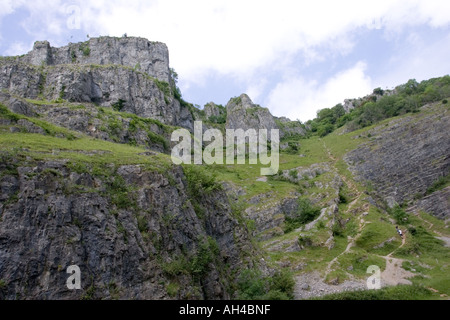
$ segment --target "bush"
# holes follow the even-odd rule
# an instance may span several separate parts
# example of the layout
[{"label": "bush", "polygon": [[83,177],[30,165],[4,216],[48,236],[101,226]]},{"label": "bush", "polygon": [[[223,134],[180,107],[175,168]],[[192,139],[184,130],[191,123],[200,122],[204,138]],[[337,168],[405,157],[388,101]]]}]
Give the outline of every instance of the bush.
[{"label": "bush", "polygon": [[322,137],[323,137],[334,131],[334,125],[330,124],[324,124],[326,125],[319,126],[317,130],[319,136]]},{"label": "bush", "polygon": [[225,124],[226,122],[226,115],[224,114],[217,116],[210,116],[208,120],[209,120],[209,122],[217,124]]},{"label": "bush", "polygon": [[90,56],[91,50],[88,43],[84,43],[82,44],[81,44],[79,49],[85,57]]},{"label": "bush", "polygon": [[299,222],[302,224],[306,224],[314,220],[320,213],[320,208],[316,207],[314,207],[311,203],[309,199],[305,198],[299,198],[298,203],[298,212]]},{"label": "bush", "polygon": [[343,236],[343,234],[344,232],[342,227],[340,223],[339,222],[338,220],[332,227],[332,233],[334,237]]},{"label": "bush", "polygon": [[124,108],[126,101],[127,100],[119,99],[116,103],[112,104],[113,109],[120,112]]},{"label": "bush", "polygon": [[[295,284],[295,282],[293,278],[292,273],[285,269],[284,269],[272,276],[270,283],[270,290],[268,294],[272,293],[272,297],[271,300],[277,300],[273,297],[279,298],[282,297],[284,298],[278,300],[285,300],[286,296],[289,299],[293,299],[293,295]],[[268,298],[268,295],[265,296]]]},{"label": "bush", "polygon": [[396,221],[397,224],[405,225],[409,221],[407,213],[398,205],[397,205],[393,208],[388,210],[389,213],[393,216]]},{"label": "bush", "polygon": [[284,233],[288,233],[298,228],[302,225],[304,225],[312,221],[319,216],[320,212],[320,208],[314,207],[311,203],[309,199],[305,198],[298,198],[298,208],[296,213],[294,217],[285,217],[285,224]]},{"label": "bush", "polygon": [[348,199],[347,195],[341,190],[339,192],[339,202],[343,204],[347,204],[349,200]]},{"label": "bush", "polygon": [[442,177],[441,177],[432,184],[427,190],[425,194],[428,195],[436,191],[443,189],[450,181],[450,174],[447,175]]},{"label": "bush", "polygon": [[184,168],[184,172],[187,180],[188,186],[188,191],[190,195],[197,198],[202,197],[203,194],[209,194],[212,192],[223,189],[222,187],[216,180],[216,176],[208,172],[199,166],[193,165],[185,165]]},{"label": "bush", "polygon": [[309,247],[313,246],[313,242],[310,236],[304,236],[300,235],[298,239],[298,243],[300,247]]},{"label": "bush", "polygon": [[242,272],[238,280],[238,299],[243,300],[288,300],[293,299],[293,294],[295,283],[291,272],[284,270],[278,272],[271,277],[265,277],[259,270],[253,269],[247,269]]}]

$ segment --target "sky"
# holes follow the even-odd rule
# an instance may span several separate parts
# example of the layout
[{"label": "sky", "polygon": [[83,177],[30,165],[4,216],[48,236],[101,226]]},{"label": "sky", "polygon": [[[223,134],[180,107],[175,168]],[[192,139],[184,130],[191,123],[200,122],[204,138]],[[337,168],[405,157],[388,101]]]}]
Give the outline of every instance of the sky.
[{"label": "sky", "polygon": [[334,1],[322,0],[307,1],[297,0],[171,0],[157,1],[125,0],[72,1],[54,0],[0,0],[0,56],[23,55],[31,50],[35,41],[47,40],[55,47],[86,40],[90,37],[128,35],[166,43],[169,49],[171,66],[179,75],[179,86],[185,100],[202,107],[209,102],[226,105],[230,98],[247,93],[254,102],[269,109],[276,117],[285,116],[293,120],[307,121],[314,118],[319,109],[332,107],[348,98],[364,97],[378,87],[390,89],[411,79],[419,81],[450,74],[450,0],[379,0],[375,1],[347,0]]}]

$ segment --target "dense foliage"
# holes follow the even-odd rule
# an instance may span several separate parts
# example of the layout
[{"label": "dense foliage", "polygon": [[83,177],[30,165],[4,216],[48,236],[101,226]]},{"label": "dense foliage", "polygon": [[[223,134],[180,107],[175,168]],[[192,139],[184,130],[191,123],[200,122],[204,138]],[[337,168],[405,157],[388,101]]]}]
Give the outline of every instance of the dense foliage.
[{"label": "dense foliage", "polygon": [[318,111],[316,119],[306,122],[311,134],[323,137],[346,124],[351,131],[366,127],[388,118],[411,112],[418,112],[420,107],[427,103],[441,101],[447,104],[447,99],[450,95],[450,76],[447,75],[443,77],[426,80],[419,83],[415,79],[411,79],[406,83],[397,87],[391,91],[385,91],[380,88],[374,89],[373,94],[362,99],[354,101],[355,107],[348,114],[341,103],[332,108],[326,108]]}]

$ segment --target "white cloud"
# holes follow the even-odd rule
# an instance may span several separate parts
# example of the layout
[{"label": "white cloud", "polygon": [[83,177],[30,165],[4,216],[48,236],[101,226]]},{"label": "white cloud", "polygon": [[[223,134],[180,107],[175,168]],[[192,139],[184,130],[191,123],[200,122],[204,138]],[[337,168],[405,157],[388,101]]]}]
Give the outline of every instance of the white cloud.
[{"label": "white cloud", "polygon": [[27,44],[23,42],[18,41],[13,43],[12,43],[5,52],[5,56],[15,56],[20,55],[31,50],[32,48],[32,44]]},{"label": "white cloud", "polygon": [[347,98],[361,97],[369,93],[373,89],[370,77],[365,74],[366,64],[363,62],[359,62],[351,68],[341,72],[328,79],[324,84],[317,81],[308,82],[305,78],[299,76],[288,79],[278,84],[269,95],[266,104],[276,116],[287,116],[293,120],[298,119],[305,121],[315,118],[317,110],[324,108],[330,108],[337,104],[342,102]]},{"label": "white cloud", "polygon": [[448,24],[450,17],[442,12],[450,12],[449,2],[445,0],[441,1],[380,0],[375,2],[349,0],[345,1],[310,1],[224,0],[218,1],[196,0],[189,1],[177,0],[152,1],[149,6],[148,1],[103,1],[87,2],[80,1],[83,18],[83,26],[92,33],[106,34],[119,36],[126,32],[130,35],[137,35],[167,43],[171,51],[171,59],[173,64],[185,80],[196,82],[211,70],[222,74],[235,75],[248,74],[263,66],[267,66],[298,52],[314,53],[314,47],[329,43],[350,52],[354,43],[347,37],[347,33],[359,27],[383,27],[397,31],[406,25],[428,23],[434,26],[442,26]]},{"label": "white cloud", "polygon": [[0,18],[3,16],[10,14],[18,7],[24,4],[24,0],[1,0],[0,3]]},{"label": "white cloud", "polygon": [[[393,40],[410,27],[426,25],[435,28],[448,27],[450,22],[450,0],[383,0],[373,1],[347,0],[338,1],[330,0],[244,0],[190,0],[137,0],[133,1],[111,0],[86,1],[82,0],[41,0],[27,1],[1,0],[0,19],[4,12],[9,13],[21,6],[29,10],[31,15],[23,22],[24,28],[38,40],[48,39],[54,45],[64,44],[73,31],[68,29],[67,22],[70,17],[66,11],[68,4],[80,7],[80,30],[91,36],[105,35],[120,36],[126,32],[129,36],[139,36],[166,43],[170,50],[171,65],[180,75],[180,87],[185,88],[205,85],[209,76],[225,76],[239,83],[253,95],[253,99],[264,98],[266,89],[272,85],[270,75],[281,73],[277,78],[292,79],[284,81],[271,91],[271,97],[275,97],[278,92],[284,92],[299,101],[278,97],[277,106],[287,112],[293,106],[307,103],[308,108],[329,107],[341,100],[332,88],[338,88],[338,84],[328,80],[330,88],[294,75],[300,73],[297,58],[303,56],[302,66],[306,66],[332,58],[351,54],[358,40],[357,35],[360,30],[381,29]],[[367,85],[367,79],[356,70],[362,70],[361,65],[356,65],[352,78],[363,82],[350,84],[351,89]],[[289,87],[310,88],[314,92],[325,89],[328,100],[324,96],[299,89],[304,95],[289,93]],[[315,111],[303,109],[302,113],[315,115]],[[268,82],[261,81],[260,74],[265,76]],[[348,92],[345,97],[352,97],[354,92]],[[290,111],[291,117],[298,113]]]}]

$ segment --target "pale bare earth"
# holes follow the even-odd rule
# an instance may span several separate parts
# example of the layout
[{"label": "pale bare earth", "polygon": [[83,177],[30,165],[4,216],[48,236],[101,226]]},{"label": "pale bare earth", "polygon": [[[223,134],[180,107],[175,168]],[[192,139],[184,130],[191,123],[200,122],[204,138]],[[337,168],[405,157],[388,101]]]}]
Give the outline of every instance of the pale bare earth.
[{"label": "pale bare earth", "polygon": [[[385,270],[381,274],[381,284],[384,288],[384,286],[395,286],[401,284],[405,284],[409,285],[413,283],[407,279],[415,276],[415,274],[402,268],[402,266],[404,259],[392,258],[393,251],[388,255],[382,257],[386,259],[386,266]],[[406,236],[402,236],[402,243],[399,248],[404,246],[406,242]]]}]

